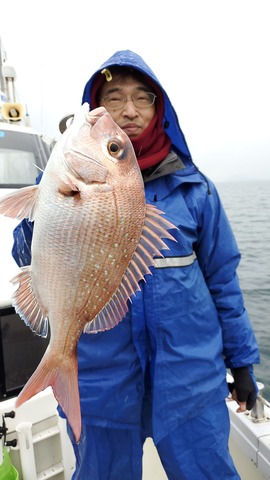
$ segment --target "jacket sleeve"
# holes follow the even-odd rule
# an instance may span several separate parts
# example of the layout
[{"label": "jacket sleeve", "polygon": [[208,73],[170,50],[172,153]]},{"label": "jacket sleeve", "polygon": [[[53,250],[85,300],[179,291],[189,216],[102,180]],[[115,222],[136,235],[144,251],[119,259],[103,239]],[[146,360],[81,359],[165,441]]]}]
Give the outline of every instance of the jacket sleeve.
[{"label": "jacket sleeve", "polygon": [[[14,241],[12,249],[12,255],[17,264],[21,267],[23,266],[30,265],[31,261],[31,247],[34,224],[27,219],[23,219],[22,222],[17,225],[13,232],[13,239]],[[36,179],[36,184],[40,183],[42,176],[41,172]]]},{"label": "jacket sleeve", "polygon": [[12,255],[17,264],[21,267],[23,266],[30,265],[31,261],[31,246],[33,230],[33,222],[31,222],[27,219],[25,219],[13,230],[13,237],[14,241],[12,249]]},{"label": "jacket sleeve", "polygon": [[211,193],[206,193],[200,200],[200,206],[197,212],[198,228],[198,241],[196,247],[196,253],[202,271],[218,313],[222,330],[224,350],[223,351],[226,368],[234,368],[251,365],[260,361],[258,347],[253,329],[247,312],[244,305],[244,301],[237,274],[237,270],[240,260],[240,253],[228,219],[214,185],[210,183]]}]

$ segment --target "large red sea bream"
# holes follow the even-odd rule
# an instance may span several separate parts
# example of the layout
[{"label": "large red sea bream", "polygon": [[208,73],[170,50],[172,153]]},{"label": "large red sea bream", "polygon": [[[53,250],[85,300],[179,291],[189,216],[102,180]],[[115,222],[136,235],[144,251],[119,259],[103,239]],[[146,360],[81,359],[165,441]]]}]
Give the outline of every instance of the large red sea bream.
[{"label": "large red sea bream", "polygon": [[50,343],[39,365],[17,398],[16,407],[50,385],[66,416],[78,442],[81,431],[81,421],[76,348],[81,332],[92,333],[112,328],[121,321],[128,309],[127,301],[139,288],[138,282],[149,272],[149,267],[154,265],[153,256],[162,256],[160,250],[168,248],[161,238],[174,239],[167,230],[175,227],[163,218],[159,210],[145,202],[144,185],[131,142],[127,136],[115,123],[107,111],[102,107],[89,112],[89,104],[84,104],[54,148],[39,185],[22,188],[0,200],[0,214],[19,219],[27,217],[34,222],[31,265],[23,268],[12,281],[19,286],[13,295],[13,305],[26,324],[38,335],[46,336],[50,325]]}]

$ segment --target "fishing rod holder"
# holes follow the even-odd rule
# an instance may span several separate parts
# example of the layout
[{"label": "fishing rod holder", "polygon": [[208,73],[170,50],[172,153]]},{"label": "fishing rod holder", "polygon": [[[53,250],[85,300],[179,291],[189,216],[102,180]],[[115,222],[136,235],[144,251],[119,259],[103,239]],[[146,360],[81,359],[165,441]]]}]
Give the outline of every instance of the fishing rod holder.
[{"label": "fishing rod holder", "polygon": [[269,408],[270,408],[270,403],[262,396],[262,392],[264,388],[264,384],[257,382],[258,391],[258,395],[255,404],[251,410],[250,414],[251,420],[255,423],[263,422],[265,421],[269,421],[270,419],[269,415],[266,415],[265,408],[265,406]]},{"label": "fishing rod holder", "polygon": [[0,441],[3,437],[4,445],[5,446],[12,447],[16,447],[17,445],[17,439],[15,439],[8,441],[6,440],[6,436],[8,431],[5,420],[7,418],[14,418],[15,416],[15,412],[13,411],[9,411],[11,412],[4,413],[2,416],[2,426],[0,426]]}]

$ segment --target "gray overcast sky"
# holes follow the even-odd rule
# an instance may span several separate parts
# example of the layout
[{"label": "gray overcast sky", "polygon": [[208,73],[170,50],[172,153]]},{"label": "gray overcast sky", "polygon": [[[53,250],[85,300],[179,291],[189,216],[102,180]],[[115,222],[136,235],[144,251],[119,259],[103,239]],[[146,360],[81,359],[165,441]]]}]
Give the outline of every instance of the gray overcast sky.
[{"label": "gray overcast sky", "polygon": [[130,49],[141,55],[155,72],[169,95],[179,116],[180,123],[195,162],[202,171],[215,181],[257,179],[270,180],[270,72],[269,56],[270,40],[269,15],[270,0],[174,0],[160,3],[155,0],[138,0],[132,3],[121,0],[85,1],[67,2],[63,0],[14,0],[5,3],[0,12],[0,34],[9,62],[16,68],[18,100],[27,104],[32,124],[38,131],[52,137],[59,138],[58,122],[64,115],[75,112],[80,104],[84,85],[95,69],[118,49]]}]

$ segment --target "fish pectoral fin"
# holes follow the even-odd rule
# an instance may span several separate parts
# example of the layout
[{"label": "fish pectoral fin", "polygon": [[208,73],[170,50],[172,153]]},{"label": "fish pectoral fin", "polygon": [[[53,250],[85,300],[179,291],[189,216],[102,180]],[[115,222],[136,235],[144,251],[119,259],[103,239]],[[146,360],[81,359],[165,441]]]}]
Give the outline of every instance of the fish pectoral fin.
[{"label": "fish pectoral fin", "polygon": [[38,196],[38,185],[33,185],[27,187],[21,188],[11,193],[4,196],[0,199],[0,213],[8,217],[15,218],[21,220],[25,218],[29,218],[32,222],[34,220],[35,212],[36,205]]},{"label": "fish pectoral fin", "polygon": [[46,338],[48,334],[49,321],[47,317],[40,307],[32,290],[31,279],[31,266],[20,268],[20,272],[10,281],[14,284],[19,284],[17,289],[12,296],[12,304],[16,311],[30,329],[39,336]]}]

